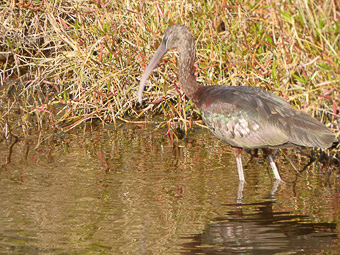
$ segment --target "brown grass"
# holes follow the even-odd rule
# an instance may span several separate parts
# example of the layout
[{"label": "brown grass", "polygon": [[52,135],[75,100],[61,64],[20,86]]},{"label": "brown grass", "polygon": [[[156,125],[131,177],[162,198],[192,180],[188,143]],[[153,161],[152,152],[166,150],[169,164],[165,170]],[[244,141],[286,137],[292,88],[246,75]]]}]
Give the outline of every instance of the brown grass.
[{"label": "brown grass", "polygon": [[[152,55],[159,44],[163,32],[169,24],[185,24],[191,29],[196,40],[197,54],[197,79],[206,84],[245,85],[261,87],[283,97],[296,108],[310,113],[331,128],[339,136],[340,35],[340,3],[334,0],[318,1],[257,1],[251,0],[231,2],[225,1],[168,1],[71,1],[12,1],[0,1],[0,50],[1,114],[0,125],[4,131],[9,128],[16,135],[28,134],[29,129],[41,129],[47,125],[53,128],[69,130],[91,119],[100,119],[104,122],[129,121],[139,121],[142,117],[149,121],[156,115],[163,114],[161,125],[167,124],[170,129],[177,127],[187,130],[199,117],[199,113],[193,104],[184,97],[174,84],[177,84],[177,54],[168,54],[150,78],[144,96],[148,98],[143,106],[138,105],[136,99],[139,79]],[[19,121],[12,121],[12,115],[20,116]]]}]

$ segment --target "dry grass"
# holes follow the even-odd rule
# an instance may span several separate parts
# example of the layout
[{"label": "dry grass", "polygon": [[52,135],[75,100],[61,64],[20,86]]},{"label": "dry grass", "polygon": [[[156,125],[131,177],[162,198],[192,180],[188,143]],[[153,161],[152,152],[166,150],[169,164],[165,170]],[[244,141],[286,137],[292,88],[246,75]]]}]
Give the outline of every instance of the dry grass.
[{"label": "dry grass", "polygon": [[[159,44],[163,32],[169,24],[186,24],[193,32],[197,45],[197,75],[199,80],[206,84],[246,85],[261,87],[283,97],[298,109],[311,113],[331,128],[339,138],[340,30],[340,3],[334,0],[262,1],[249,0],[239,1],[183,1],[109,1],[46,0],[24,1],[0,1],[0,49],[1,115],[0,124],[5,133],[10,127],[13,132],[26,134],[30,128],[41,129],[46,125],[67,130],[93,118],[100,119],[104,122],[115,122],[119,119],[137,121],[144,115],[148,120],[160,113],[164,114],[164,123],[171,128],[178,125],[186,130],[199,116],[196,108],[175,88],[177,68],[176,54],[168,54],[157,71],[151,77],[143,97],[148,97],[146,105],[139,106],[136,99],[139,79],[152,55]],[[14,113],[20,116],[20,121],[10,122]]]}]

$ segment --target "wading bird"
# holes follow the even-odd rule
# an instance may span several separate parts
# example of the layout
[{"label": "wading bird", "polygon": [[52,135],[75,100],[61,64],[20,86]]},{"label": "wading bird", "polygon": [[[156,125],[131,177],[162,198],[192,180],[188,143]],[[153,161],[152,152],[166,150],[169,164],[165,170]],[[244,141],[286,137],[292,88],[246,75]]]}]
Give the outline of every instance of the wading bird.
[{"label": "wading bird", "polygon": [[239,177],[240,181],[245,182],[242,164],[241,153],[244,148],[251,149],[261,148],[268,157],[276,180],[281,180],[278,170],[273,159],[273,150],[279,148],[290,148],[298,146],[326,148],[331,147],[335,137],[329,129],[311,116],[304,112],[293,109],[290,105],[281,98],[264,90],[255,87],[243,86],[204,86],[197,82],[194,74],[195,46],[193,36],[187,27],[180,25],[174,25],[167,28],[164,34],[160,45],[141,78],[138,94],[139,103],[141,103],[146,80],[168,50],[177,49],[179,53],[179,65],[178,76],[181,89],[187,97],[192,100],[199,109],[203,120],[210,130],[216,137],[232,147],[236,159]]}]

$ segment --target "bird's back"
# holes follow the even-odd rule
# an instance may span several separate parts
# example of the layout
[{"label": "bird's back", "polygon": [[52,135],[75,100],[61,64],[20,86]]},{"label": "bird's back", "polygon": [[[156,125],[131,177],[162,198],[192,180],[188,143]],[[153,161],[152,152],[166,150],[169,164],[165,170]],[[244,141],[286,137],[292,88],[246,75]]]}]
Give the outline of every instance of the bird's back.
[{"label": "bird's back", "polygon": [[202,86],[195,95],[195,101],[201,112],[203,119],[208,127],[218,138],[231,145],[236,147],[249,148],[282,147],[301,146],[326,148],[331,146],[335,138],[331,131],[314,118],[304,112],[293,109],[289,104],[279,97],[262,89],[242,86],[238,87],[226,86]]}]

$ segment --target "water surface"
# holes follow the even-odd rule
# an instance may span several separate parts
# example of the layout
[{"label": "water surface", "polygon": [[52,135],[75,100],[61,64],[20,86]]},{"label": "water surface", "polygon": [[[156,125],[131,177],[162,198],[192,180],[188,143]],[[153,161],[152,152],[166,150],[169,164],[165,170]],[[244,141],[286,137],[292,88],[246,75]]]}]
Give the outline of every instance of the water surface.
[{"label": "water surface", "polygon": [[[124,124],[117,131],[110,127],[90,127],[73,131],[68,134],[59,133],[43,139],[41,134],[32,134],[27,140],[3,140],[0,144],[1,165],[0,176],[0,254],[236,254],[340,254],[339,227],[340,218],[339,205],[339,173],[325,174],[313,166],[298,176],[283,157],[279,157],[279,170],[285,182],[280,184],[274,197],[270,195],[274,182],[268,162],[261,157],[248,161],[250,157],[244,154],[245,176],[247,182],[244,186],[243,199],[239,196],[236,162],[228,147],[220,143],[207,130],[197,129],[182,140],[169,141],[165,130],[159,130],[149,126]],[[303,160],[295,163],[298,168],[303,168]]]}]

